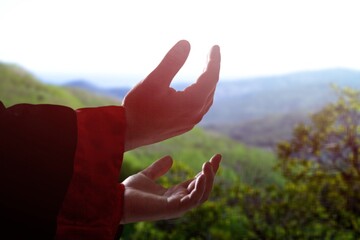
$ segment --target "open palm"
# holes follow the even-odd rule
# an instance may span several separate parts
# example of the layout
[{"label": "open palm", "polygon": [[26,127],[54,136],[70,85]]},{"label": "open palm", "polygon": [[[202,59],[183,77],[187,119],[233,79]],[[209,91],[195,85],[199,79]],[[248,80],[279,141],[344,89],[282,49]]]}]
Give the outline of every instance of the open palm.
[{"label": "open palm", "polygon": [[179,217],[189,210],[206,201],[208,198],[212,189],[214,178],[219,166],[221,159],[221,155],[216,155],[208,162],[204,163],[202,171],[193,179],[188,180],[167,189],[156,183],[156,180],[170,170],[173,160],[169,157],[162,158],[153,163],[152,165],[140,172],[127,178],[123,183],[125,187],[124,206],[125,211],[122,219],[122,223],[126,223],[149,220],[159,220]]}]

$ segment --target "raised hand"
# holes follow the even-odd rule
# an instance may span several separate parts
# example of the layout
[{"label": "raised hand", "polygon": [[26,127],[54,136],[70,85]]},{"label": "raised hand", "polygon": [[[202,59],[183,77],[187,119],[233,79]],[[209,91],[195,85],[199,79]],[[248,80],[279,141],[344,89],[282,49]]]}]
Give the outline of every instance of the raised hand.
[{"label": "raised hand", "polygon": [[158,160],[142,171],[126,179],[123,183],[125,185],[124,202],[124,212],[121,224],[140,221],[152,221],[175,218],[179,217],[191,209],[198,206],[207,200],[211,192],[215,176],[221,160],[221,155],[215,155],[210,161],[203,164],[202,171],[193,179],[185,181],[170,188],[165,188],[157,184],[156,180],[170,170],[172,163],[171,157],[165,157]]},{"label": "raised hand", "polygon": [[158,66],[141,82],[128,92],[123,101],[125,109],[127,128],[125,139],[125,151],[164,140],[184,133],[192,129],[203,117],[212,105],[214,94],[219,77],[220,65],[220,50],[218,46],[213,46],[210,53],[207,66],[196,82],[188,87],[183,91],[177,91],[170,87],[171,81],[184,64],[189,54],[190,49],[190,45],[187,41],[183,40],[173,46]]}]

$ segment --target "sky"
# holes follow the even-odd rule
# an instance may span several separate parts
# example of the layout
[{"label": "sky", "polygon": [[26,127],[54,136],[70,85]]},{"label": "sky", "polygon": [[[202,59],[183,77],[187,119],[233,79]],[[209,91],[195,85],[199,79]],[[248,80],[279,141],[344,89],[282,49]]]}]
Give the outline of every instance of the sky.
[{"label": "sky", "polygon": [[359,29],[360,17],[360,2],[355,0],[232,0],[78,0],[0,0],[0,61],[19,64],[45,81],[58,83],[75,78],[84,78],[100,85],[131,85],[142,79],[155,68],[167,51],[180,39],[187,39],[191,45],[191,51],[188,60],[177,76],[175,81],[193,82],[203,72],[210,47],[216,44],[220,46],[222,55],[221,79],[234,79],[290,73],[295,71],[314,70],[339,67],[360,70],[360,33]]}]

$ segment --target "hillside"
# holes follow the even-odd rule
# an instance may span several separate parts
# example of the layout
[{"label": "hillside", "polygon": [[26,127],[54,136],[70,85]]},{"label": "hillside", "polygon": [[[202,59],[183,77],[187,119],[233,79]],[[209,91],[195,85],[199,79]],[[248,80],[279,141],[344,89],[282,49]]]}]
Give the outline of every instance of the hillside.
[{"label": "hillside", "polygon": [[163,156],[169,155],[173,157],[175,161],[175,165],[186,165],[195,172],[200,171],[203,162],[207,161],[213,155],[217,153],[221,153],[223,157],[222,168],[221,172],[223,178],[231,181],[240,180],[244,183],[254,186],[264,186],[273,183],[282,183],[281,177],[276,173],[272,169],[276,161],[275,157],[271,152],[252,147],[247,147],[231,139],[218,134],[205,131],[200,128],[196,128],[185,134],[151,146],[146,146],[134,151],[125,154],[125,159],[132,163],[133,171],[140,169],[144,164],[147,165]]},{"label": "hillside", "polygon": [[[253,185],[261,186],[270,183],[279,182],[282,180],[272,170],[275,160],[274,155],[270,152],[253,148],[248,148],[241,144],[221,135],[208,132],[196,127],[193,131],[178,137],[156,144],[138,149],[125,154],[122,178],[143,168],[155,160],[165,155],[170,155],[174,157],[175,161],[175,165],[182,164],[186,166],[194,173],[200,170],[203,162],[207,160],[215,153],[220,153],[225,157],[222,166],[223,179],[231,180],[240,179],[244,182]],[[120,102],[113,99],[101,97],[77,88],[71,88],[46,85],[40,82],[29,73],[23,69],[17,66],[2,63],[0,66],[0,99],[8,106],[18,103],[51,103],[67,105],[73,107],[98,106]]]},{"label": "hillside", "polygon": [[107,88],[96,86],[85,80],[81,79],[79,80],[72,80],[63,85],[63,86],[68,87],[75,89],[77,89],[86,90],[86,91],[96,95],[111,97],[117,99],[123,99],[128,91],[131,89],[127,87],[120,87],[114,88],[116,87]]},{"label": "hillside", "polygon": [[59,104],[69,106],[74,108],[96,106],[115,104],[121,104],[120,100],[114,98],[94,95],[82,90],[73,88],[64,88],[50,85],[46,85],[40,82],[30,73],[17,65],[1,63],[0,61],[0,94],[1,100],[7,107],[19,103],[23,103],[42,104],[40,103]]},{"label": "hillside", "polygon": [[241,122],[232,124],[222,124],[224,125],[217,124],[207,125],[205,129],[221,133],[226,135],[233,139],[241,142],[250,146],[255,146],[267,149],[275,149],[279,141],[288,140],[292,135],[293,129],[298,123],[303,122],[309,122],[309,114],[302,112],[298,113],[292,113],[280,115],[274,114],[268,116],[260,119],[249,120],[245,122]]},{"label": "hillside", "polygon": [[294,73],[285,75],[228,81],[224,81],[219,84],[213,106],[202,122],[203,127],[225,134],[233,138],[249,145],[270,148],[274,147],[278,141],[287,139],[291,136],[292,130],[296,124],[302,121],[307,121],[310,114],[317,111],[330,102],[336,100],[336,95],[331,86],[332,84],[342,87],[350,87],[356,89],[360,89],[360,72],[346,69],[331,69],[327,70]]},{"label": "hillside", "polygon": [[335,99],[335,95],[331,88],[332,84],[344,87],[360,88],[360,71],[356,71],[345,69],[331,69],[324,70],[295,73],[275,76],[246,79],[241,79],[229,81],[220,81],[217,89],[216,96],[213,106],[207,115],[204,119],[203,124],[224,124],[243,123],[250,120],[261,119],[270,115],[284,115],[292,113],[309,113],[317,111],[326,104]]}]

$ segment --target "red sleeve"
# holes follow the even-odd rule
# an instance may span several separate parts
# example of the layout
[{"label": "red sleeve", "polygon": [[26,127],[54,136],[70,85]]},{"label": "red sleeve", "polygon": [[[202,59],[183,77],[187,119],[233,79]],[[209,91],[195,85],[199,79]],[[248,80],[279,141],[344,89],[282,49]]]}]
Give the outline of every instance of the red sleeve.
[{"label": "red sleeve", "polygon": [[88,108],[77,110],[78,132],[78,140],[74,168],[74,173],[62,208],[58,217],[58,225],[56,239],[82,239],[113,240],[120,222],[122,214],[124,185],[118,183],[118,178],[120,171],[124,149],[125,116],[123,107],[109,106],[111,107]]},{"label": "red sleeve", "polygon": [[1,234],[11,239],[52,239],[56,229],[56,219],[70,182],[73,171],[73,161],[77,142],[76,115],[73,110],[64,106],[20,104],[7,108],[0,101],[0,214]]}]

